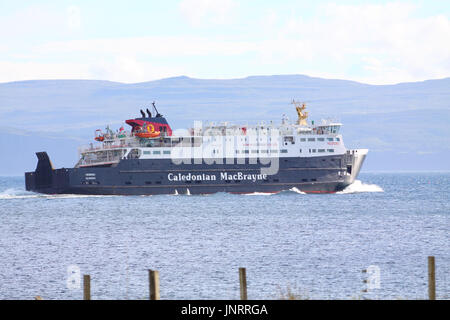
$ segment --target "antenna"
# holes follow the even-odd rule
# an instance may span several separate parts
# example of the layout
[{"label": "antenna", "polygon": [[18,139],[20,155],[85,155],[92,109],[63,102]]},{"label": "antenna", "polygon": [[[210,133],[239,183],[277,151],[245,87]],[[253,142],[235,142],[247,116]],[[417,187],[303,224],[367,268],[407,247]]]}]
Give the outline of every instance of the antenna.
[{"label": "antenna", "polygon": [[162,116],[158,111],[155,104],[155,100],[154,102],[153,100],[152,105],[156,112],[156,117],[161,117]]}]

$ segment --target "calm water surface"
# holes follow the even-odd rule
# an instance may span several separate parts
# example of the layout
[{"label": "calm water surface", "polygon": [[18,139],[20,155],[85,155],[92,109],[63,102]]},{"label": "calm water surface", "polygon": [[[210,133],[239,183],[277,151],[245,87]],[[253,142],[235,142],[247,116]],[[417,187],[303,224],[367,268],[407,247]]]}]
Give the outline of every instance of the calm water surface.
[{"label": "calm water surface", "polygon": [[[450,259],[449,244],[450,216],[450,173],[363,173],[355,184],[341,194],[307,195],[289,191],[274,195],[234,195],[221,193],[207,196],[77,196],[73,195],[45,196],[24,192],[24,178],[0,177],[0,299],[31,299],[38,294],[47,299],[82,299],[82,290],[77,287],[77,267],[81,274],[91,274],[92,299],[144,299],[148,297],[148,269],[160,270],[161,299],[239,299],[238,267],[247,267],[248,295],[250,299],[277,299],[290,288],[294,292],[309,299],[349,299],[368,298],[391,299],[427,299],[427,256],[434,255],[436,259],[437,298],[450,299]],[[365,274],[360,271],[372,265],[380,269],[380,287],[363,294]]]}]

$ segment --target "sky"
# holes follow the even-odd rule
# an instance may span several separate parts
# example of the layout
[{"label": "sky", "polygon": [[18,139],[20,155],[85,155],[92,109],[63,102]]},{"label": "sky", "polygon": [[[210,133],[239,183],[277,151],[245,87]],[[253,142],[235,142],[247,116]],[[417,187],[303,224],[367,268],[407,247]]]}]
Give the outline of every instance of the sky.
[{"label": "sky", "polygon": [[0,0],[0,82],[42,79],[92,79],[134,83],[184,75],[195,78],[212,79],[240,78],[254,75],[303,74],[316,77],[346,79],[373,84],[387,84],[450,77],[450,1],[438,0],[398,1],[352,1],[348,0],[330,1],[199,0],[129,1],[104,0],[92,1],[10,1]]}]

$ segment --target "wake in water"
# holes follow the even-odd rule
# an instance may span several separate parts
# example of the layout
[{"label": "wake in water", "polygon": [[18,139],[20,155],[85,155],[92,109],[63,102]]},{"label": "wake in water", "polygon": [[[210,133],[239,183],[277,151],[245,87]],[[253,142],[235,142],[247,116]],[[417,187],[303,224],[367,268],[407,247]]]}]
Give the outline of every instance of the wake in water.
[{"label": "wake in water", "polygon": [[300,194],[306,194],[306,193],[299,190],[298,188],[294,187],[290,189],[289,190],[289,191]]},{"label": "wake in water", "polygon": [[56,194],[54,195],[40,194],[26,191],[21,189],[10,188],[0,192],[0,200],[24,199],[42,198],[43,199],[64,199],[79,198],[102,197],[109,197],[102,195],[89,195],[67,194]]},{"label": "wake in water", "polygon": [[255,192],[251,193],[243,193],[243,195],[252,196],[260,196],[262,195],[267,196],[277,194],[277,193],[261,192]]},{"label": "wake in water", "polygon": [[352,184],[346,187],[343,191],[337,192],[335,193],[338,194],[349,194],[356,193],[375,192],[384,192],[384,191],[380,186],[373,184],[368,184],[364,183],[359,180],[355,180]]}]

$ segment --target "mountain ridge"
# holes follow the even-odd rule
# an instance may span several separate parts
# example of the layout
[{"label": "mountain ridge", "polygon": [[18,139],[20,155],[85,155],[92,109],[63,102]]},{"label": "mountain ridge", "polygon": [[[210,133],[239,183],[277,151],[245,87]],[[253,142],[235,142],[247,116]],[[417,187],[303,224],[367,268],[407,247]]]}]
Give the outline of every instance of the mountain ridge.
[{"label": "mountain ridge", "polygon": [[[378,170],[389,170],[402,167],[401,155],[409,154],[408,169],[423,169],[424,165],[432,169],[447,171],[450,167],[445,161],[450,153],[450,130],[447,123],[450,118],[450,78],[437,79],[388,85],[370,85],[349,80],[317,78],[304,75],[274,75],[270,76],[251,76],[235,79],[198,79],[182,76],[131,84],[101,80],[31,80],[0,83],[0,129],[4,132],[0,137],[0,149],[15,155],[10,159],[0,158],[0,175],[7,169],[18,173],[34,169],[36,161],[34,155],[35,151],[49,150],[54,163],[64,167],[72,166],[76,161],[76,146],[82,141],[90,142],[95,129],[110,124],[113,128],[121,126],[125,119],[139,117],[139,109],[151,107],[151,101],[156,101],[158,110],[166,117],[173,128],[185,128],[192,125],[194,120],[225,121],[279,120],[282,114],[286,114],[292,119],[296,118],[295,109],[289,104],[293,98],[307,101],[311,119],[338,118],[343,124],[344,141],[348,147],[364,147],[372,150],[363,169]],[[15,156],[18,145],[24,145],[19,155]],[[61,140],[65,141],[63,151],[59,151]],[[428,160],[424,162],[424,153]],[[371,159],[377,159],[375,164]]]}]

